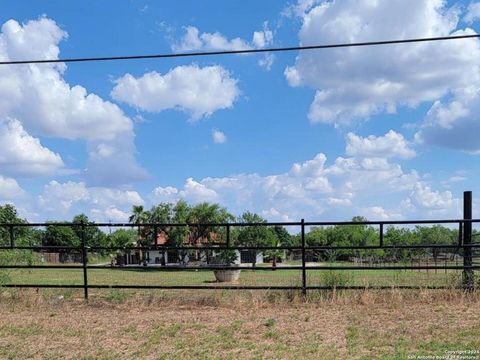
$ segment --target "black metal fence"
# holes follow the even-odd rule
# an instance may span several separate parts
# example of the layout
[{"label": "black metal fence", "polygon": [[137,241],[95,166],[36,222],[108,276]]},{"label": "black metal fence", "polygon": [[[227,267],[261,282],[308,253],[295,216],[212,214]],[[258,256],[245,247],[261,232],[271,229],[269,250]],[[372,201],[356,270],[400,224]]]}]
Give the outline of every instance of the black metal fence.
[{"label": "black metal fence", "polygon": [[[87,300],[89,289],[107,288],[114,289],[193,289],[296,290],[306,294],[308,290],[381,288],[441,288],[452,287],[447,284],[437,284],[431,276],[422,284],[351,284],[335,278],[336,274],[352,271],[380,271],[384,273],[403,271],[416,271],[420,274],[433,274],[442,271],[446,274],[454,273],[461,276],[461,281],[455,285],[471,292],[475,287],[474,270],[480,269],[480,264],[474,262],[476,249],[480,248],[480,244],[475,243],[472,234],[472,224],[480,223],[480,219],[469,219],[468,210],[465,219],[396,221],[342,222],[306,222],[302,218],[301,222],[257,223],[184,224],[77,223],[0,224],[4,229],[8,229],[10,243],[0,247],[0,251],[29,251],[40,254],[44,252],[73,252],[79,255],[80,263],[66,264],[20,264],[16,263],[0,264],[0,271],[51,269],[62,272],[81,271],[81,280],[70,280],[66,283],[29,282],[24,280],[20,282],[4,282],[0,286],[24,288],[80,288],[84,290],[84,295]],[[172,251],[190,253],[194,252],[251,251],[255,254],[268,251],[280,251],[288,254],[294,260],[289,264],[242,264],[237,268],[253,274],[272,273],[287,273],[291,280],[273,281],[274,277],[257,276],[265,281],[261,284],[245,281],[238,283],[224,283],[206,279],[200,284],[184,284],[175,278],[180,273],[187,273],[192,276],[202,273],[223,270],[233,270],[231,265],[217,265],[209,263],[175,264],[129,264],[120,267],[109,263],[103,264],[91,264],[88,256],[101,251],[120,252],[124,254],[134,252],[141,254],[137,259],[144,259],[149,252],[167,253]],[[124,227],[153,229],[156,239],[159,229],[166,227],[194,227],[203,226],[216,227],[225,229],[225,242],[198,246],[179,246],[157,245],[122,247],[89,246],[85,238],[86,229],[92,226],[114,228]],[[347,226],[365,225],[378,227],[378,244],[366,246],[307,246],[306,241],[306,229],[313,227]],[[443,224],[458,229],[456,243],[447,245],[443,244],[408,245],[386,245],[384,242],[385,226],[395,226],[430,225]],[[231,246],[230,241],[231,228],[238,227],[282,226],[299,228],[300,244],[296,246]],[[393,262],[392,260],[356,262],[351,258],[347,261],[330,263],[318,260],[319,255],[343,250],[362,251],[371,251],[382,250],[386,252],[411,251],[443,251],[454,258],[430,261]],[[17,246],[14,233],[23,227],[45,227],[43,226],[77,227],[81,229],[81,246]],[[135,271],[152,276],[160,276],[170,273],[170,282],[137,283],[135,278],[122,282],[130,271]],[[100,270],[115,272],[116,278],[110,283],[95,283],[96,273]],[[333,274],[333,280],[321,282],[308,281],[310,274],[317,275],[321,273]]]},{"label": "black metal fence", "polygon": [[[9,261],[0,262],[0,286],[14,288],[82,288],[86,300],[90,289],[106,288],[113,289],[198,289],[295,290],[306,294],[308,290],[381,288],[462,288],[467,291],[475,290],[474,270],[480,270],[480,263],[475,261],[480,244],[474,241],[479,232],[474,234],[472,230],[474,224],[480,223],[480,219],[472,219],[472,192],[464,192],[464,218],[443,220],[333,222],[286,222],[252,223],[188,224],[75,223],[42,223],[0,224],[3,240],[8,239],[7,244],[0,245],[0,252],[10,253],[23,252],[48,255],[47,262],[51,262],[54,254],[63,254],[57,259],[70,260],[72,264],[41,264],[12,257]],[[306,230],[312,227],[346,227],[359,225],[378,227],[378,241],[376,245],[346,245],[308,246],[306,242]],[[232,227],[269,227],[273,226],[296,227],[300,241],[294,246],[233,246],[231,239]],[[385,244],[385,226],[405,227],[440,224],[456,228],[454,241],[448,244],[431,243],[410,245],[394,244]],[[149,229],[153,234],[154,244],[146,246],[93,246],[87,243],[86,234],[89,227]],[[80,241],[79,246],[49,246],[17,244],[16,234],[26,227],[35,228],[48,226],[63,227],[78,230]],[[170,246],[166,243],[158,244],[158,233],[166,229],[183,228],[198,228],[203,226],[222,230],[223,243],[218,241],[192,246]],[[213,264],[207,255],[206,261],[171,264],[166,263],[165,254],[207,254],[211,255],[231,251],[241,253],[251,251],[250,256],[243,256],[253,263],[237,266]],[[126,255],[136,252],[135,260],[138,264],[125,264],[118,266],[112,263],[96,264],[89,262],[89,256],[106,251],[112,251]],[[208,271],[240,270],[245,272],[244,279],[238,283],[215,282],[212,276],[204,276]],[[292,261],[287,264],[277,264],[275,259],[271,265],[256,264],[256,255],[263,252],[270,252],[276,260],[278,252],[287,253]],[[346,251],[361,253],[382,251],[383,255],[376,259],[352,256],[334,262],[326,261],[327,254],[337,254]],[[344,274],[352,271],[363,272],[374,272],[377,279],[371,283],[355,281],[345,281]],[[50,276],[44,274],[39,278],[33,275],[35,270],[53,270],[57,270],[56,275],[69,274],[74,276],[60,278],[60,282],[46,282]],[[2,281],[2,271],[17,271],[31,270],[23,277],[15,276],[13,281]],[[438,282],[438,272],[443,272],[445,276],[454,275],[455,283]],[[161,253],[163,261],[152,263],[147,261],[151,252]],[[410,262],[400,261],[394,255],[399,252],[410,253]],[[393,283],[378,281],[378,277],[393,272]],[[201,275],[199,283],[185,283],[185,274],[192,278]],[[138,273],[150,276],[148,281],[140,281]],[[399,272],[416,276],[400,278]],[[422,252],[422,256],[415,258],[413,252]],[[105,272],[116,276],[105,279]],[[422,276],[423,282],[414,281]],[[143,240],[139,230],[138,240]],[[102,271],[103,281],[98,275]],[[279,278],[282,273],[289,276]]]}]

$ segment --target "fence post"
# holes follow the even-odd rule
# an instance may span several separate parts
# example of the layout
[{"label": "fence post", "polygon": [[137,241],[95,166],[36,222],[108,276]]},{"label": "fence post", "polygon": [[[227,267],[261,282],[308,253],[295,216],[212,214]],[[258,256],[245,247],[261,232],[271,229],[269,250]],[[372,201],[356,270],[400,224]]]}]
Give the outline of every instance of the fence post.
[{"label": "fence post", "polygon": [[[472,249],[470,246],[472,242],[472,221],[465,221],[463,225],[463,252],[464,256],[463,258],[464,262],[463,277],[463,286],[464,290],[468,291],[472,291],[474,282],[472,264]],[[464,191],[464,220],[472,220],[472,191]]]},{"label": "fence post", "polygon": [[384,243],[384,224],[382,223],[380,223],[379,236],[380,234],[380,247],[383,247]]},{"label": "fence post", "polygon": [[87,264],[87,246],[85,236],[85,224],[82,220],[81,227],[81,241],[82,249],[83,271],[83,277],[84,281],[83,285],[84,291],[84,297],[87,302],[88,300],[88,285]]},{"label": "fence post", "polygon": [[458,246],[461,247],[463,243],[463,222],[460,221],[459,223],[458,236]]},{"label": "fence post", "polygon": [[229,248],[230,246],[230,225],[226,225],[226,247]]},{"label": "fence post", "polygon": [[301,219],[301,237],[302,257],[302,293],[305,297],[306,296],[307,290],[306,285],[307,287],[306,278],[306,259],[305,246],[306,248],[305,241],[305,223],[304,219]]},{"label": "fence post", "polygon": [[10,245],[10,247],[13,249],[15,245],[14,236],[14,230],[13,225],[10,225],[9,228]]},{"label": "fence post", "polygon": [[158,231],[157,224],[154,224],[154,235],[153,244],[155,247],[159,244],[157,243],[158,241]]}]

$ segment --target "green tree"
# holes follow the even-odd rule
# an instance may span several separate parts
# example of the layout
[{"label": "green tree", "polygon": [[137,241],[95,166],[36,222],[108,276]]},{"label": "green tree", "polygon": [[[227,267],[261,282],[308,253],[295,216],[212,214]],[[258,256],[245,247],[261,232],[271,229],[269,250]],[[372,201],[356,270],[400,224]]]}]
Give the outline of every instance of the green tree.
[{"label": "green tree", "polygon": [[[457,240],[457,234],[456,230],[452,230],[440,225],[435,225],[430,227],[416,226],[414,233],[415,241],[417,244],[428,245],[449,245],[454,244]],[[435,247],[437,248],[431,248],[431,253],[435,261],[437,261],[438,256],[442,248]]]},{"label": "green tree", "polygon": [[[246,226],[242,226],[237,230],[236,239],[239,245],[249,247],[276,246],[277,238],[275,233],[272,228],[264,225],[248,225]],[[238,223],[266,223],[267,221],[259,215],[251,212],[244,212],[238,219]],[[258,250],[252,248],[253,258],[253,266],[256,266],[256,257]]]},{"label": "green tree", "polygon": [[190,227],[190,239],[193,244],[205,241],[210,244],[214,241],[218,241],[220,236],[224,235],[224,228],[209,224],[219,224],[228,222],[234,220],[234,216],[229,213],[226,208],[221,207],[219,204],[211,204],[204,202],[193,207],[189,210],[187,221],[191,224],[204,224],[202,225]]},{"label": "green tree", "polygon": [[76,247],[80,247],[81,243],[80,239],[75,232],[72,227],[68,226],[63,226],[55,225],[55,222],[49,222],[46,228],[43,246],[61,246]]},{"label": "green tree", "polygon": [[[222,207],[218,204],[210,204],[206,202],[203,202],[191,208],[188,215],[188,224],[200,224],[197,226],[190,226],[189,231],[189,239],[192,245],[196,245],[197,246],[203,244],[209,246],[216,242],[220,242],[222,238],[225,238],[225,227],[221,226],[221,227],[214,225],[228,222],[233,220],[234,216],[229,213],[226,208]],[[210,263],[212,255],[212,250],[206,250],[205,252],[207,264]]]},{"label": "green tree", "polygon": [[[28,222],[24,219],[21,219],[18,215],[16,208],[13,205],[7,204],[0,207],[0,224],[4,223],[13,224],[24,224]],[[15,243],[17,245],[24,245],[35,244],[33,234],[30,228],[23,226],[19,227],[14,227],[13,231]],[[0,226],[0,244],[5,245],[10,244],[10,229],[6,226],[4,227]]]},{"label": "green tree", "polygon": [[107,236],[107,246],[124,248],[128,247],[135,246],[137,239],[136,231],[132,229],[118,229],[112,233]]},{"label": "green tree", "polygon": [[284,226],[279,225],[275,225],[273,228],[274,233],[277,238],[279,243],[283,246],[293,246],[292,243],[293,242],[292,235],[288,232]]},{"label": "green tree", "polygon": [[[142,224],[147,223],[149,218],[149,214],[141,204],[137,206],[133,206],[132,210],[132,214],[129,218],[129,222],[133,224]],[[148,236],[149,228],[142,226],[138,226],[137,233],[138,231],[138,240],[139,244],[144,245],[148,243]]]},{"label": "green tree", "polygon": [[[88,226],[84,226],[84,232],[85,242],[87,246],[92,247],[106,247],[107,235],[103,232],[96,226],[93,225],[85,214],[81,214],[74,217],[72,223],[75,224],[79,224],[76,226],[72,226],[72,228],[79,239],[82,239],[82,228],[81,224],[91,224]],[[105,254],[106,250],[101,250],[100,253]]]}]

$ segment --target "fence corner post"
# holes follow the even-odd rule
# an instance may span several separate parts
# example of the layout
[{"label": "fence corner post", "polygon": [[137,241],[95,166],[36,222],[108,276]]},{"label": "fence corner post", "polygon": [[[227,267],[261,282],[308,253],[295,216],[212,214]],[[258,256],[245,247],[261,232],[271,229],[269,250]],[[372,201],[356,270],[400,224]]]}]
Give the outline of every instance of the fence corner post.
[{"label": "fence corner post", "polygon": [[462,284],[464,290],[469,292],[473,291],[474,285],[474,276],[472,266],[472,250],[471,246],[472,240],[472,222],[468,220],[472,219],[472,191],[464,191],[464,214],[463,219],[467,221],[463,221],[463,267],[464,265],[463,274]]},{"label": "fence corner post", "polygon": [[306,251],[305,246],[306,248],[305,239],[305,223],[304,219],[301,219],[301,239],[302,259],[302,295],[306,297],[307,291],[306,270]]},{"label": "fence corner post", "polygon": [[87,263],[88,260],[87,255],[87,246],[85,236],[85,224],[82,220],[81,225],[81,240],[82,254],[83,276],[84,282],[83,280],[84,298],[87,302],[88,300],[88,284]]}]

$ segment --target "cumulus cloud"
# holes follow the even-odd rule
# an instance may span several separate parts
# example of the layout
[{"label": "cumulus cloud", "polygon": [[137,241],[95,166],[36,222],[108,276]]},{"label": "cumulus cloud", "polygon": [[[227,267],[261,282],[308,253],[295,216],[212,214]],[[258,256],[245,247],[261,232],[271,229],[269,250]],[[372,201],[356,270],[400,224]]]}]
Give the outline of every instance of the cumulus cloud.
[{"label": "cumulus cloud", "polygon": [[[347,141],[346,148],[347,155],[330,160],[322,152],[303,162],[294,163],[288,171],[263,175],[255,173],[242,173],[221,177],[187,178],[182,186],[159,186],[144,197],[136,191],[129,189],[113,189],[102,187],[90,187],[84,182],[66,182],[50,181],[28,211],[37,214],[36,220],[57,219],[68,219],[77,214],[83,212],[96,221],[126,221],[133,205],[151,206],[160,202],[175,202],[182,198],[192,204],[208,201],[221,204],[237,215],[247,210],[256,212],[272,220],[285,221],[303,219],[348,219],[355,215],[362,215],[372,220],[450,216],[457,217],[461,202],[451,191],[438,191],[414,170],[405,170],[391,159],[409,155],[408,147],[397,146],[402,141],[394,141],[390,149],[381,145],[391,132],[374,137],[356,137],[356,141],[363,142],[366,138],[384,151],[383,158],[370,146],[363,152],[352,150],[352,144]],[[4,181],[12,188],[6,194],[24,193],[13,179],[0,178],[0,184]],[[0,201],[6,197],[0,191]],[[401,139],[396,132],[395,139]],[[455,181],[462,179],[449,179]]]},{"label": "cumulus cloud", "polygon": [[214,143],[217,144],[222,144],[226,142],[227,138],[225,134],[221,131],[216,129],[213,129],[212,132],[212,138]]},{"label": "cumulus cloud", "polygon": [[121,101],[141,110],[152,112],[159,112],[169,109],[178,109],[189,113],[193,121],[210,115],[215,111],[232,107],[240,92],[237,86],[237,82],[226,69],[220,66],[208,66],[202,68],[196,65],[187,65],[174,68],[164,75],[157,72],[149,72],[140,77],[136,78],[129,73],[116,80],[116,84],[111,94],[114,99]]},{"label": "cumulus cloud", "polygon": [[130,132],[118,134],[112,141],[92,141],[87,144],[88,157],[85,178],[90,186],[116,186],[118,185],[132,183],[150,178],[149,173],[138,164],[135,158],[134,134]]},{"label": "cumulus cloud", "polygon": [[472,23],[472,22],[480,20],[480,2],[473,2],[468,6],[467,13],[464,18],[464,20],[468,23]]},{"label": "cumulus cloud", "polygon": [[180,40],[180,41],[172,45],[172,50],[176,52],[194,51],[203,50],[244,50],[256,48],[263,48],[271,44],[273,40],[273,32],[268,27],[268,23],[265,22],[262,30],[254,32],[250,42],[238,37],[231,39],[229,39],[219,32],[209,33],[206,32],[200,33],[199,29],[194,26],[187,26],[185,29],[185,34]]},{"label": "cumulus cloud", "polygon": [[364,215],[367,219],[386,220],[397,220],[402,218],[402,214],[393,212],[390,212],[384,209],[383,207],[379,206],[374,206],[363,209],[362,214],[363,217]]},{"label": "cumulus cloud", "polygon": [[[272,44],[274,35],[272,30],[269,29],[268,22],[264,22],[262,30],[254,31],[251,42],[238,37],[229,39],[219,32],[211,33],[206,32],[200,33],[199,29],[193,26],[187,26],[183,37],[176,43],[172,44],[172,50],[175,52],[198,51],[229,51],[242,50],[259,49],[267,47]],[[268,71],[270,70],[275,59],[274,54],[266,54],[257,62],[261,67]]]},{"label": "cumulus cloud", "polygon": [[124,190],[99,187],[89,187],[83,182],[77,182],[69,181],[62,183],[55,181],[51,181],[44,187],[43,191],[37,198],[36,206],[43,211],[40,212],[44,218],[42,220],[63,218],[68,219],[80,213],[85,213],[93,219],[97,221],[122,221],[126,220],[125,215],[129,213],[133,205],[144,205],[145,202],[138,192],[131,190]]},{"label": "cumulus cloud", "polygon": [[[389,162],[388,157],[412,156],[407,147],[398,146],[402,139],[397,132],[393,134],[396,140],[389,149],[381,143],[393,135],[389,132],[383,136],[362,138],[358,137],[359,141],[370,140],[389,156],[383,157],[369,148],[367,152],[351,151],[348,157],[338,157],[329,163],[325,154],[321,153],[309,160],[293,164],[289,171],[282,173],[262,176],[258,174],[236,174],[224,177],[209,177],[201,179],[188,178],[183,187],[157,187],[151,195],[157,201],[176,201],[183,198],[191,202],[210,201],[220,202],[236,213],[240,213],[247,209],[269,216],[273,219],[284,219],[287,214],[289,218],[297,219],[302,217],[315,218],[322,216],[340,216],[344,219],[357,214],[378,215],[381,219],[402,217],[400,206],[392,206],[392,199],[397,199],[398,204],[402,198],[407,198],[421,179],[416,171],[406,171],[398,164]],[[371,203],[373,198],[377,199],[381,197],[385,203]]]},{"label": "cumulus cloud", "polygon": [[25,193],[24,191],[19,185],[15,179],[5,177],[1,175],[0,176],[0,202],[4,202],[8,200],[12,200],[16,199],[21,196]]},{"label": "cumulus cloud", "polygon": [[[45,148],[39,152],[40,143],[36,143],[34,136],[41,136],[57,138],[86,140],[88,145],[92,142],[108,142],[117,144],[116,152],[121,153],[133,149],[133,123],[118,106],[91,93],[79,85],[72,86],[65,81],[63,74],[66,69],[65,64],[33,64],[18,66],[1,66],[0,71],[0,120],[14,119],[19,122],[9,126],[17,129],[16,137],[21,137],[23,144],[37,147],[36,155],[42,154],[30,160],[39,160],[38,164],[30,166],[30,176],[44,173],[46,169],[59,168],[62,164],[58,155]],[[0,57],[1,61],[28,59],[58,59],[60,51],[58,44],[68,36],[54,21],[45,17],[22,24],[12,19],[2,25],[0,37]],[[137,174],[140,168],[136,163],[131,152],[132,166],[124,164],[123,173],[129,179],[144,174]],[[100,169],[104,170],[112,164],[117,164],[120,159],[116,157],[110,162],[102,164]],[[118,137],[129,138],[129,142],[117,141]],[[125,182],[119,175],[115,180],[119,183]],[[90,167],[89,171],[94,173],[97,169]],[[28,167],[24,167],[25,173]]]},{"label": "cumulus cloud", "polygon": [[184,199],[190,202],[196,203],[205,202],[216,202],[220,199],[216,191],[210,188],[204,184],[196,181],[192,178],[188,178],[185,183],[183,190],[179,191],[179,196]]},{"label": "cumulus cloud", "polygon": [[[294,64],[284,71],[290,86],[307,86],[316,90],[315,97],[311,105],[308,117],[313,122],[331,123],[336,125],[348,123],[356,119],[362,119],[381,112],[394,113],[398,106],[415,106],[423,102],[434,101],[451,92],[479,82],[480,75],[478,59],[480,55],[480,42],[476,40],[466,40],[361,48],[330,49],[326,51],[313,51],[303,52],[298,55]],[[458,7],[447,7],[444,0],[397,0],[387,1],[348,0],[344,1],[302,1],[296,9],[303,21],[298,35],[301,45],[308,45],[328,43],[358,42],[376,40],[473,34],[473,29],[458,29],[459,17]]]},{"label": "cumulus cloud", "polygon": [[25,175],[29,176],[42,175],[49,175],[53,174],[65,166],[59,154],[55,153],[41,145],[40,140],[29,135],[18,120],[14,119],[7,119],[3,121],[0,119],[0,165],[3,173],[20,176]]},{"label": "cumulus cloud", "polygon": [[348,156],[367,157],[372,157],[376,158],[381,157],[388,158],[393,157],[397,157],[405,159],[411,158],[415,156],[415,152],[409,145],[403,136],[403,135],[392,130],[390,130],[386,135],[377,137],[372,135],[364,138],[351,133],[347,134],[347,143],[346,152]]},{"label": "cumulus cloud", "polygon": [[480,133],[480,83],[478,87],[470,87],[456,92],[455,96],[447,101],[436,101],[428,112],[424,120],[415,136],[416,141],[423,144],[440,146],[472,153],[480,153],[480,145],[477,134]]},{"label": "cumulus cloud", "polygon": [[[0,73],[2,80],[0,84],[0,114],[15,114],[29,130],[36,134],[73,139],[85,139],[90,140],[111,139],[119,132],[132,130],[132,123],[115,104],[103,100],[95,94],[88,94],[85,88],[78,85],[71,87],[62,77],[66,65],[44,64],[42,65],[16,66],[1,66]],[[67,35],[53,20],[46,18],[41,18],[22,25],[12,19],[3,24],[0,39],[0,57],[3,61],[23,59],[57,59],[60,51],[58,45]]]},{"label": "cumulus cloud", "polygon": [[454,217],[459,217],[461,213],[461,206],[462,204],[460,199],[454,197],[451,191],[438,191],[432,190],[430,186],[427,185],[423,182],[418,182],[414,187],[409,197],[408,203],[414,208],[416,207],[426,211],[431,216],[443,214],[447,214]]}]

